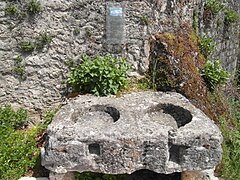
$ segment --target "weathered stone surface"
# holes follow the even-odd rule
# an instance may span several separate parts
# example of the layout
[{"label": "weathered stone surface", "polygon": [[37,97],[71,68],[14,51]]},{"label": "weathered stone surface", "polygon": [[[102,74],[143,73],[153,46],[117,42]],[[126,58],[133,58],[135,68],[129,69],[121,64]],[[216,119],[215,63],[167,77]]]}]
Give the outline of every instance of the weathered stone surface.
[{"label": "weathered stone surface", "polygon": [[70,171],[76,171],[80,172],[87,171],[99,172],[111,174],[118,174],[131,173],[137,170],[146,169],[160,173],[166,173],[210,169],[215,167],[221,159],[221,155],[222,151],[221,147],[222,137],[218,128],[203,112],[196,108],[185,98],[181,95],[177,93],[146,92],[128,94],[121,97],[97,97],[88,95],[79,97],[62,107],[47,130],[48,136],[45,146],[42,150],[42,165],[53,172],[60,173],[66,173]]}]

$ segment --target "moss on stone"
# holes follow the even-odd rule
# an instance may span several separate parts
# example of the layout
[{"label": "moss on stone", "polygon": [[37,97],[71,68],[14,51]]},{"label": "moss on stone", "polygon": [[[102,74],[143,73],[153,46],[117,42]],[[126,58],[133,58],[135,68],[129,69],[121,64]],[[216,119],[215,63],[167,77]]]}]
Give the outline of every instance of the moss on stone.
[{"label": "moss on stone", "polygon": [[151,84],[159,91],[174,91],[178,92],[182,94],[189,99],[192,103],[203,111],[212,119],[217,121],[219,116],[225,113],[227,108],[220,99],[212,98],[211,92],[209,92],[203,79],[201,75],[201,72],[204,67],[206,60],[200,51],[199,47],[198,38],[192,29],[188,28],[181,31],[177,31],[174,33],[159,33],[155,35],[154,39],[150,42],[151,46],[150,62],[148,74],[151,80]]}]

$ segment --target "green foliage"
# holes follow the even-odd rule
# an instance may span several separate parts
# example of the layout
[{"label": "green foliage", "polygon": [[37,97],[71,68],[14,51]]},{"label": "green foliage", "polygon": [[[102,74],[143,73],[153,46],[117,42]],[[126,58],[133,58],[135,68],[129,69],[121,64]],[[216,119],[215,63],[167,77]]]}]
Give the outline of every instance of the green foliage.
[{"label": "green foliage", "polygon": [[12,107],[8,105],[6,106],[0,107],[0,126],[3,127],[10,127],[14,129],[21,128],[26,122],[27,118],[27,114],[26,110],[20,109],[16,111],[15,111],[11,108]]},{"label": "green foliage", "polygon": [[20,178],[23,175],[29,170],[27,169],[34,167],[36,161],[39,154],[39,150],[38,150],[36,145],[37,143],[35,139],[36,137],[36,129],[34,128],[30,130],[25,132],[23,131],[16,131],[12,128],[0,127],[0,135],[1,139],[0,148],[0,179],[8,180],[12,180]]},{"label": "green foliage", "polygon": [[158,58],[151,61],[149,66],[148,75],[147,75],[149,79],[149,85],[151,89],[155,89],[163,91],[168,91],[175,88],[176,84],[176,82],[172,79],[170,74],[169,73],[169,67],[164,61],[162,58]]},{"label": "green foliage", "polygon": [[212,53],[215,49],[215,43],[210,37],[204,36],[201,38],[200,37],[200,41],[199,44],[200,42],[200,47],[202,54],[206,57]]},{"label": "green foliage", "polygon": [[35,0],[30,0],[27,4],[27,12],[31,15],[37,14],[37,13],[41,12],[42,8],[41,3],[39,1]]},{"label": "green foliage", "polygon": [[140,24],[143,25],[149,25],[149,20],[147,16],[141,16],[140,19]]},{"label": "green foliage", "polygon": [[223,146],[222,144],[223,150],[223,154],[221,171],[221,175],[222,175],[224,179],[233,180],[239,179],[240,175],[240,124],[240,101],[235,99],[236,100],[231,100],[231,106],[233,117],[234,117],[233,122],[231,122],[227,119],[223,118],[220,119],[221,121],[220,125],[223,136]]},{"label": "green foliage", "polygon": [[37,147],[37,139],[38,135],[44,131],[48,125],[52,120],[57,110],[50,111],[46,112],[43,118],[44,122],[37,125],[37,126],[30,129],[20,130],[16,129],[22,127],[27,120],[27,112],[23,109],[19,109],[15,111],[9,106],[0,107],[0,137],[1,141],[0,146],[0,179],[9,180],[16,180],[28,172],[28,170],[33,168],[37,164],[40,153],[40,151]]},{"label": "green foliage", "polygon": [[73,34],[75,35],[79,35],[80,33],[80,28],[76,27],[75,29],[74,27]]},{"label": "green foliage", "polygon": [[37,156],[37,150],[35,137],[36,133],[36,129],[34,128],[26,132],[22,130],[15,130],[18,128],[22,127],[27,120],[27,114],[26,110],[20,109],[15,111],[9,106],[0,107],[0,137],[1,141],[0,146],[0,179],[9,180],[18,179],[22,175],[27,172],[28,168],[33,167]]},{"label": "green foliage", "polygon": [[112,56],[98,56],[91,58],[85,55],[82,59],[84,61],[77,67],[72,69],[70,76],[68,79],[68,84],[75,88],[75,90],[79,91],[83,93],[90,93],[94,94],[98,96],[104,96],[112,94],[115,94],[126,86],[128,82],[127,76],[126,72],[130,67],[124,59],[111,57]]},{"label": "green foliage", "polygon": [[199,11],[195,10],[193,12],[193,21],[192,26],[195,32],[199,31],[198,30],[198,23],[199,21],[198,16],[198,12]]},{"label": "green foliage", "polygon": [[13,70],[15,74],[19,76],[21,80],[24,80],[24,75],[26,74],[25,65],[23,64],[23,60],[21,56],[17,56],[14,60],[15,60],[14,68]]},{"label": "green foliage", "polygon": [[22,51],[26,53],[28,53],[33,52],[36,47],[36,44],[34,42],[28,41],[22,41],[21,43],[20,41],[19,47],[21,50]]},{"label": "green foliage", "polygon": [[8,3],[5,8],[4,11],[5,9],[5,14],[11,16],[17,16],[19,14],[19,10],[17,6],[15,4],[9,3]]},{"label": "green foliage", "polygon": [[229,73],[222,68],[219,60],[212,61],[208,60],[205,65],[203,72],[203,77],[208,86],[209,90],[213,90],[219,85],[223,84],[227,81],[229,77]]},{"label": "green foliage", "polygon": [[125,180],[129,179],[127,177],[127,175],[113,175],[105,174],[97,173],[89,172],[85,172],[83,173],[78,173],[75,175],[75,179],[78,180]]},{"label": "green foliage", "polygon": [[38,38],[37,36],[36,44],[36,48],[41,49],[46,45],[50,44],[52,41],[52,36],[49,34],[45,32],[43,34],[42,32],[39,36]]},{"label": "green foliage", "polygon": [[223,11],[224,6],[221,2],[220,0],[207,0],[206,3],[205,8],[210,11],[213,15],[215,15],[221,11],[222,9]]},{"label": "green foliage", "polygon": [[38,50],[43,48],[46,45],[50,44],[52,41],[52,36],[49,34],[45,32],[43,33],[42,33],[35,39],[37,40],[25,41],[20,42],[19,47],[20,48],[22,52],[28,53],[32,52],[36,49]]},{"label": "green foliage", "polygon": [[44,120],[43,123],[42,123],[38,125],[39,131],[39,132],[43,132],[52,121],[58,110],[58,108],[55,108],[57,109],[47,111],[44,113],[43,120]]},{"label": "green foliage", "polygon": [[89,38],[91,37],[93,33],[91,29],[89,28],[85,28],[85,35],[88,39]]},{"label": "green foliage", "polygon": [[237,22],[239,20],[239,16],[237,12],[233,10],[229,9],[226,9],[224,13],[225,13],[224,19],[224,23],[227,25],[229,25],[229,24]]}]

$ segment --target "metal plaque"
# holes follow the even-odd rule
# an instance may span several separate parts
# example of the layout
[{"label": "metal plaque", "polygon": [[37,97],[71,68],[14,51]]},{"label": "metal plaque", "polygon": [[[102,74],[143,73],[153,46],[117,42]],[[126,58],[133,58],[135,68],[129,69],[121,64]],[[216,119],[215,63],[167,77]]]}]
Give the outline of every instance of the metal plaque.
[{"label": "metal plaque", "polygon": [[107,6],[106,26],[106,33],[107,43],[110,44],[123,44],[125,41],[125,20],[124,7],[122,3],[108,3]]}]

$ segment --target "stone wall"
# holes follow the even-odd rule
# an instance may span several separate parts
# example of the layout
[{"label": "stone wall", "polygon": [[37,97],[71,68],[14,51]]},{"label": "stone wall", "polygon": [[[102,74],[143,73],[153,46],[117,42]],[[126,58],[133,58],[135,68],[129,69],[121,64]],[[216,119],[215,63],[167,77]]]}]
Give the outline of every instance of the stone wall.
[{"label": "stone wall", "polygon": [[[204,4],[206,3],[200,3],[197,8],[195,12],[197,12],[198,26],[198,32],[200,36],[204,36],[205,35],[211,38],[215,41],[216,45],[216,49],[215,50],[209,57],[210,60],[219,59],[222,61],[223,67],[231,73],[234,74],[239,60],[240,50],[239,46],[240,42],[239,30],[240,28],[240,22],[227,24],[224,21],[224,10],[222,10],[218,13],[216,15],[208,14],[208,16],[206,10],[204,10]],[[240,14],[240,5],[239,0],[233,0],[229,1],[226,1],[224,4],[225,7],[234,10]]]},{"label": "stone wall", "polygon": [[[69,72],[68,64],[72,61],[79,63],[82,55],[87,53],[89,56],[111,54],[117,56],[125,57],[128,62],[132,64],[132,72],[129,73],[130,76],[137,76],[142,75],[148,69],[149,44],[149,40],[154,33],[158,32],[175,31],[180,28],[184,28],[188,24],[192,24],[193,11],[198,7],[204,3],[200,0],[141,0],[132,0],[119,2],[125,9],[124,19],[126,38],[125,43],[112,45],[106,42],[106,8],[110,1],[104,0],[41,0],[42,11],[36,15],[31,15],[27,14],[21,19],[7,15],[5,9],[8,3],[2,0],[0,2],[0,104],[10,103],[16,106],[22,106],[31,109],[43,109],[61,103],[63,95],[65,94],[66,86],[64,82]],[[230,39],[227,42],[220,38],[217,42],[220,44],[215,56],[219,53],[224,62],[235,61],[239,45],[229,42],[237,41],[235,33],[237,28],[233,25],[228,31]],[[19,48],[19,43],[24,40],[31,41],[35,41],[39,35],[44,32],[50,34],[53,38],[50,44],[41,49],[36,49],[30,53],[23,53]],[[14,70],[16,67],[16,57],[22,56],[21,68],[25,71],[21,76]],[[214,28],[212,24],[211,28],[201,27],[199,33],[206,32],[211,33]],[[20,9],[25,7],[25,0],[14,2]],[[218,37],[217,32],[214,32],[214,37]],[[235,3],[239,6],[239,2],[235,0]],[[220,33],[227,34],[221,31]]]}]

